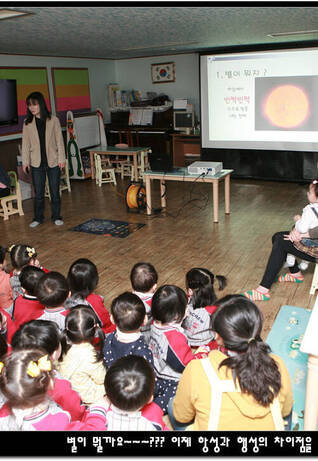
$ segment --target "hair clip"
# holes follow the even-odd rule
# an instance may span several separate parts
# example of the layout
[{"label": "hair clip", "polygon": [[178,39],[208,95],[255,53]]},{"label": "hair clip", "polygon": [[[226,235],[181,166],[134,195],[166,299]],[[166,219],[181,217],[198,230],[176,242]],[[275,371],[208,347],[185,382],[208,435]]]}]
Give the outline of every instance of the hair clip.
[{"label": "hair clip", "polygon": [[4,364],[3,362],[0,362],[0,375],[2,371],[3,370]]},{"label": "hair clip", "polygon": [[318,181],[316,180],[315,180],[311,183],[315,185],[316,184],[318,184]]},{"label": "hair clip", "polygon": [[28,247],[26,247],[26,250],[29,257],[32,258],[36,252],[34,248]]},{"label": "hair clip", "polygon": [[249,344],[253,341],[255,341],[255,339],[256,338],[252,337],[248,339],[247,343]]},{"label": "hair clip", "polygon": [[51,371],[52,367],[50,360],[48,360],[48,355],[46,355],[42,357],[36,362],[32,361],[29,362],[27,369],[27,374],[32,377],[35,377],[39,376],[40,372],[43,371]]},{"label": "hair clip", "polygon": [[8,248],[8,252],[11,253],[12,249],[16,246],[14,244],[9,247]]}]

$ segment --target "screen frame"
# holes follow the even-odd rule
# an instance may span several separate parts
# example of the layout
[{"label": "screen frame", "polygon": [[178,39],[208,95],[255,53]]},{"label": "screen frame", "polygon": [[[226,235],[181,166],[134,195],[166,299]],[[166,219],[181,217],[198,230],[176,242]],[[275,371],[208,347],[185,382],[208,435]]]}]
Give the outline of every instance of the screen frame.
[{"label": "screen frame", "polygon": [[[278,51],[302,49],[318,48],[318,41],[309,40],[311,41],[302,41],[270,44],[237,45],[205,49],[199,52],[199,89],[200,117],[201,159],[204,161],[223,161],[223,168],[230,168],[235,170],[231,176],[241,178],[275,180],[295,182],[306,182],[316,177],[317,173],[318,154],[312,151],[274,150],[264,150],[223,148],[202,147],[202,113],[201,56],[216,54],[229,54],[255,52]],[[312,169],[313,173],[307,173]]]}]

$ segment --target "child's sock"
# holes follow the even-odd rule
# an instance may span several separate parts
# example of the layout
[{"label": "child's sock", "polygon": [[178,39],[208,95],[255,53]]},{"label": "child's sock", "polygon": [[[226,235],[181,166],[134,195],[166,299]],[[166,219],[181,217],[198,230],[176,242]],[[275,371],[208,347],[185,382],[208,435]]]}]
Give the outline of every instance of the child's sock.
[{"label": "child's sock", "polygon": [[298,283],[302,283],[304,278],[303,277],[301,273],[294,274],[290,273],[285,273],[278,277],[277,280],[279,282],[287,282]]},{"label": "child's sock", "polygon": [[270,299],[270,295],[269,292],[265,294],[260,291],[256,289],[251,289],[253,290],[249,290],[242,293],[241,294],[249,299],[253,301],[266,301]]},{"label": "child's sock", "polygon": [[304,260],[302,260],[299,265],[299,269],[302,271],[304,271],[308,269],[309,263],[308,261]]}]

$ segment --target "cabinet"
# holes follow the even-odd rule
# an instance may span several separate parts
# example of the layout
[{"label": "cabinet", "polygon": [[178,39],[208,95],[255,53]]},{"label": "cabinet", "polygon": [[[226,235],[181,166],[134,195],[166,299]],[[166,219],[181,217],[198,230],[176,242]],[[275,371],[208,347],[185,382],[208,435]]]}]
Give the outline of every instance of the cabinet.
[{"label": "cabinet", "polygon": [[187,163],[191,163],[196,160],[200,160],[200,152],[201,148],[200,137],[199,135],[185,134],[176,133],[171,135],[172,137],[173,159],[173,165],[177,167],[182,166],[186,166]]}]

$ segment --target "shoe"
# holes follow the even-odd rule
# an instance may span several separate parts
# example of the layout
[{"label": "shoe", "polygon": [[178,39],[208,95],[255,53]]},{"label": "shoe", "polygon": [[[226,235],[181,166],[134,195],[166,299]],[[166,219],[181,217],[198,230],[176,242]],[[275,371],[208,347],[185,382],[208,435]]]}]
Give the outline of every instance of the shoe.
[{"label": "shoe", "polygon": [[55,225],[58,226],[62,226],[64,223],[62,220],[58,219],[54,221]]},{"label": "shoe", "polygon": [[41,223],[35,220],[33,221],[29,224],[30,229],[31,228],[34,228],[38,226],[38,225]]},{"label": "shoe", "polygon": [[299,265],[299,269],[302,271],[304,271],[308,269],[309,263],[308,261],[303,260]]}]

